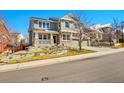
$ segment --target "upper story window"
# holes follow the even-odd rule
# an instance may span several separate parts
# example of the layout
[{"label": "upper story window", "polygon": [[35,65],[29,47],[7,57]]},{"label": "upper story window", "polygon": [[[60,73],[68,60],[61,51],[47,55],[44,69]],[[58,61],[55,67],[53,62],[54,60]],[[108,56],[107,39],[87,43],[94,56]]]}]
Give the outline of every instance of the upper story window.
[{"label": "upper story window", "polygon": [[78,29],[78,25],[75,24],[75,29]]},{"label": "upper story window", "polygon": [[37,24],[38,22],[38,20],[34,20],[34,24]]},{"label": "upper story window", "polygon": [[69,28],[69,22],[66,21],[65,23],[65,27]]},{"label": "upper story window", "polygon": [[47,21],[46,26],[46,28],[50,28],[50,25]]},{"label": "upper story window", "polygon": [[42,27],[42,22],[39,22],[39,27]]},{"label": "upper story window", "polygon": [[46,25],[44,21],[43,23],[43,28],[45,28],[45,24]]},{"label": "upper story window", "polygon": [[75,29],[79,29],[79,25],[75,24]]},{"label": "upper story window", "polygon": [[45,29],[49,29],[50,27],[50,23],[48,22],[39,22],[39,27]]},{"label": "upper story window", "polygon": [[58,28],[61,28],[61,26],[62,25],[58,24]]}]

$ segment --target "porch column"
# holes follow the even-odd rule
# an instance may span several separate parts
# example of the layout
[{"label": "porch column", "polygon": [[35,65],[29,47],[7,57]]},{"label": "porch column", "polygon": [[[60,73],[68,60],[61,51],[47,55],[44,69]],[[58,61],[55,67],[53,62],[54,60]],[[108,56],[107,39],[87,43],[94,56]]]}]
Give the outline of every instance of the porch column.
[{"label": "porch column", "polygon": [[61,46],[62,42],[62,34],[59,34],[59,43]]},{"label": "porch column", "polygon": [[54,45],[53,38],[53,34],[50,34],[50,39],[51,45]]},{"label": "porch column", "polygon": [[72,42],[72,38],[73,36],[72,35],[74,34],[70,33],[70,39]]},{"label": "porch column", "polygon": [[38,33],[35,33],[35,41],[34,45],[35,47],[38,46]]}]

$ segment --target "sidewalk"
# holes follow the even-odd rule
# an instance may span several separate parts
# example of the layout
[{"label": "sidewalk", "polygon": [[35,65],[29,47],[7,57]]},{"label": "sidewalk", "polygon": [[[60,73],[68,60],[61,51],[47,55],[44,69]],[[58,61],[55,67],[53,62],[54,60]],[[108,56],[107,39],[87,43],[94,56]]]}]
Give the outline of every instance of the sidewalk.
[{"label": "sidewalk", "polygon": [[114,50],[110,47],[82,47],[85,49],[94,50],[99,52],[100,51],[105,51]]},{"label": "sidewalk", "polygon": [[100,51],[93,53],[78,55],[74,56],[70,56],[66,57],[56,58],[44,60],[33,61],[24,63],[13,64],[5,65],[1,65],[0,68],[0,72],[4,72],[9,71],[18,70],[28,68],[38,67],[48,65],[60,63],[68,62],[84,59],[86,59],[98,57],[111,54],[122,52],[124,52],[124,48],[120,49],[112,49],[105,51]]}]

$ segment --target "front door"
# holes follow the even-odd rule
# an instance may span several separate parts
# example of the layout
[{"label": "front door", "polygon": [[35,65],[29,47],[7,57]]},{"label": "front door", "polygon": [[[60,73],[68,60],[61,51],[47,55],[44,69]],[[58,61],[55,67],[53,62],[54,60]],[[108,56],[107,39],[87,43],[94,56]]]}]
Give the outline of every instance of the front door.
[{"label": "front door", "polygon": [[57,36],[55,35],[54,34],[53,39],[54,44],[57,44]]}]

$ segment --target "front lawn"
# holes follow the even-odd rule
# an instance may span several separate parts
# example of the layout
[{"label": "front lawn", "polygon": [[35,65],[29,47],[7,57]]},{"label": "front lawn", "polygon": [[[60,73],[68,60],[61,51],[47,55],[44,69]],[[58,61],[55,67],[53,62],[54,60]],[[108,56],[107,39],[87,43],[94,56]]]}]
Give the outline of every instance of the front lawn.
[{"label": "front lawn", "polygon": [[51,54],[39,56],[40,55],[31,56],[33,57],[23,58],[19,59],[8,62],[8,64],[12,64],[24,62],[28,62],[38,60],[43,60],[47,59],[56,58],[62,57],[71,56],[83,54],[97,52],[92,50],[81,49],[83,50],[79,52],[78,50],[74,49],[69,49],[66,53],[60,54]]},{"label": "front lawn", "polygon": [[1,55],[0,53],[0,61],[5,58],[7,57],[5,55]]},{"label": "front lawn", "polygon": [[115,47],[114,45],[113,48],[118,48],[116,49],[120,48],[124,48],[124,45],[123,47],[122,43],[118,43]]}]

